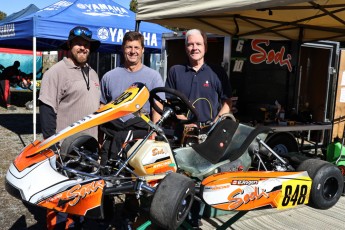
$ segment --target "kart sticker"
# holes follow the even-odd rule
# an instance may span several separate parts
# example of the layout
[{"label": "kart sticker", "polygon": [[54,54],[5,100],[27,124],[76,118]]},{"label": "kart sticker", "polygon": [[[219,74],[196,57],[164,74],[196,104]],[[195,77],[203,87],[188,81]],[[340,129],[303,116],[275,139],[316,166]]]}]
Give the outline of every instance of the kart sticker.
[{"label": "kart sticker", "polygon": [[172,162],[170,158],[169,159],[163,160],[161,160],[152,164],[144,166],[144,167],[146,174],[156,174],[164,172],[176,172],[176,164]]},{"label": "kart sticker", "polygon": [[39,203],[39,206],[45,207],[49,209],[53,209],[60,212],[65,212],[78,215],[85,215],[88,210],[99,207],[101,204],[102,195],[105,184],[104,180],[100,180],[98,181],[93,181],[89,183],[81,185],[82,184],[78,184],[67,190],[43,201]]},{"label": "kart sticker", "polygon": [[310,178],[308,177],[302,177],[292,180],[288,180],[283,182],[282,195],[279,202],[278,209],[280,209],[289,208],[297,205],[306,204],[308,204],[311,187],[312,182]]},{"label": "kart sticker", "polygon": [[113,104],[116,105],[117,105],[129,98],[130,101],[131,98],[130,97],[132,94],[132,92],[124,92],[124,93],[119,96],[119,97],[115,99]]},{"label": "kart sticker", "polygon": [[309,198],[309,194],[311,183],[311,179],[303,172],[223,172],[225,173],[214,174],[202,180],[203,198],[206,203],[217,209],[228,210],[250,210],[262,207],[282,208],[286,208],[306,203]]},{"label": "kart sticker", "polygon": [[136,96],[143,86],[143,84],[141,83],[134,83],[125,91],[118,97],[114,100],[113,104],[116,105],[118,105],[122,103],[122,102],[124,103],[131,100]]}]

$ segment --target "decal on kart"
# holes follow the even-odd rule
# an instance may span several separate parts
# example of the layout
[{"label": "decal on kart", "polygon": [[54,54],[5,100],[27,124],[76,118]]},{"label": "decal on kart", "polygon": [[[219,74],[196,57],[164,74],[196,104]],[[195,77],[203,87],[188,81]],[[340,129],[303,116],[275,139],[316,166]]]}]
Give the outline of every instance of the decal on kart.
[{"label": "decal on kart", "polygon": [[312,182],[310,178],[308,177],[301,177],[297,179],[299,180],[288,180],[283,182],[282,195],[278,207],[278,209],[287,208],[302,204],[307,204],[309,200],[309,198],[311,187]]},{"label": "decal on kart", "polygon": [[78,184],[67,190],[52,197],[40,202],[39,206],[45,207],[49,209],[53,209],[60,212],[65,212],[78,215],[85,215],[88,210],[101,206],[102,195],[105,184],[104,180],[99,180],[97,181],[93,181],[84,185]]},{"label": "decal on kart", "polygon": [[141,162],[147,174],[155,174],[164,172],[169,171],[176,172],[176,164],[172,161],[170,156],[171,152],[168,148],[167,146],[163,146],[159,147],[155,146],[151,148]]},{"label": "decal on kart", "polygon": [[176,172],[176,164],[171,161],[171,159],[165,159],[165,160],[157,162],[156,163],[144,166],[145,170],[147,174],[157,174],[159,173],[171,171],[172,172]]},{"label": "decal on kart", "polygon": [[203,197],[204,201],[215,208],[225,210],[250,210],[266,206],[278,208],[279,209],[292,207],[300,204],[304,204],[308,203],[311,186],[311,180],[305,172],[227,172],[213,175],[207,178],[202,182],[203,186]]},{"label": "decal on kart", "polygon": [[132,95],[132,92],[125,92],[119,96],[113,103],[115,105],[117,105],[123,102]]},{"label": "decal on kart", "polygon": [[148,165],[163,161],[170,158],[171,151],[169,151],[168,146],[165,146],[161,147],[154,147],[149,150],[145,155],[141,163],[145,166]]}]

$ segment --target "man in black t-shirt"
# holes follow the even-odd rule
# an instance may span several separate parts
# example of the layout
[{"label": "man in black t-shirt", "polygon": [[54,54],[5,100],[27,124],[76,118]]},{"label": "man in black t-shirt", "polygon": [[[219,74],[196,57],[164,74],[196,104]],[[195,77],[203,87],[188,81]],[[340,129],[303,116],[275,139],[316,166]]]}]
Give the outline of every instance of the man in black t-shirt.
[{"label": "man in black t-shirt", "polygon": [[9,110],[16,110],[16,106],[11,105],[11,99],[10,84],[12,83],[21,81],[21,72],[19,69],[20,63],[19,61],[15,61],[13,65],[7,67],[2,71],[0,79],[2,104],[3,102],[4,106]]}]

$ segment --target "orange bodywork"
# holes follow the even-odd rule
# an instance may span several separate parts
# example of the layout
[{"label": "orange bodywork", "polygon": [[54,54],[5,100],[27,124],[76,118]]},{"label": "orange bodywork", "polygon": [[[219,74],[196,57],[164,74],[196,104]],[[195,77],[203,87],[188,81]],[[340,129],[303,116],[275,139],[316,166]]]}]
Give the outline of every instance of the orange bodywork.
[{"label": "orange bodywork", "polygon": [[63,130],[47,139],[41,142],[37,141],[33,143],[25,149],[25,153],[26,157],[29,157],[39,153],[44,150],[56,143],[72,135],[82,131],[107,122],[124,116],[136,112],[143,107],[143,106],[147,101],[149,97],[149,92],[147,88],[143,87],[139,88],[134,86],[132,86],[124,92],[115,100],[109,103],[98,110],[94,113],[89,115],[69,126]]},{"label": "orange bodywork", "polygon": [[85,215],[87,211],[97,207],[101,206],[103,189],[105,186],[104,180],[100,180],[96,181],[93,181],[84,185],[78,184],[67,190],[52,197],[40,202],[38,205],[49,209],[55,210],[59,212],[64,212],[77,215]]},{"label": "orange bodywork", "polygon": [[55,153],[51,150],[47,149],[43,151],[39,154],[28,157],[29,150],[35,146],[35,145],[40,142],[36,140],[36,141],[26,147],[18,157],[14,160],[14,164],[18,171],[21,171],[35,164],[53,156]]},{"label": "orange bodywork", "polygon": [[311,186],[312,181],[306,172],[267,172],[250,171],[246,172],[225,172],[212,175],[206,178],[202,181],[203,191],[203,197],[206,202],[216,209],[229,210],[250,210],[262,207],[269,207],[281,209],[288,208],[301,204],[306,204],[308,203]]}]

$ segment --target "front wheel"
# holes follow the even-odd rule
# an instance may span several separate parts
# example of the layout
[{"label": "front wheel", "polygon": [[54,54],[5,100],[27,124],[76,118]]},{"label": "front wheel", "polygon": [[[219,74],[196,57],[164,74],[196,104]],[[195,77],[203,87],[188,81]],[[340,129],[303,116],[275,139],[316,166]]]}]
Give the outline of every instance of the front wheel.
[{"label": "front wheel", "polygon": [[308,205],[314,208],[319,209],[326,209],[330,208],[337,203],[343,191],[344,179],[339,169],[334,165],[328,162],[322,160],[316,159],[309,159],[304,161],[298,166],[297,171],[307,171],[312,180],[312,185],[310,197]]},{"label": "front wheel", "polygon": [[183,222],[188,214],[194,199],[195,190],[195,186],[193,181],[189,178],[180,174],[174,173],[170,173],[160,182],[154,195],[152,201],[150,209],[150,218],[153,224],[157,226],[162,229],[176,230]]}]

